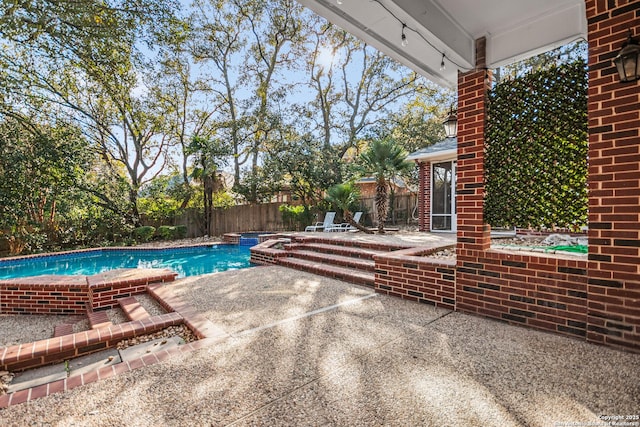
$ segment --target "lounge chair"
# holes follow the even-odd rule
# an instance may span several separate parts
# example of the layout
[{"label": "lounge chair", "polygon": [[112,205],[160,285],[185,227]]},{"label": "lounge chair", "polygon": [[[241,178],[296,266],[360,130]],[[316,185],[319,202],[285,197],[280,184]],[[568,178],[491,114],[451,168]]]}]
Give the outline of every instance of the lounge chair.
[{"label": "lounge chair", "polygon": [[329,228],[333,226],[333,222],[335,218],[336,212],[327,212],[323,222],[317,222],[313,225],[308,226],[305,228],[305,232],[314,232],[323,230],[327,232]]},{"label": "lounge chair", "polygon": [[[353,231],[358,229],[349,223],[343,223],[341,224],[336,224],[332,226],[331,226],[327,229],[325,229],[325,231],[336,232],[340,232]],[[362,216],[363,212],[359,211],[354,214],[353,219],[354,223],[359,223],[360,220]]]}]

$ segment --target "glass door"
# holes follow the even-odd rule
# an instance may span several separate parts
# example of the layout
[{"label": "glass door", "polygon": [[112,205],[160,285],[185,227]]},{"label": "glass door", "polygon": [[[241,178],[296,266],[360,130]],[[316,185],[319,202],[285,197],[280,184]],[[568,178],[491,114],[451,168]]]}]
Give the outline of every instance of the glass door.
[{"label": "glass door", "polygon": [[431,214],[431,231],[456,231],[456,206],[455,193],[456,161],[432,163]]}]

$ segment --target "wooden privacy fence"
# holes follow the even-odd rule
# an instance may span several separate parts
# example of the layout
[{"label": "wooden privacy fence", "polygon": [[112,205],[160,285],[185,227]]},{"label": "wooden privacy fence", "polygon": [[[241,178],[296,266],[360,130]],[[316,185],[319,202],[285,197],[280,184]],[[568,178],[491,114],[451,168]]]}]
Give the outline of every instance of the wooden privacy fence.
[{"label": "wooden privacy fence", "polygon": [[[292,225],[284,223],[279,207],[282,203],[268,203],[264,204],[240,205],[224,209],[214,209],[212,216],[211,230],[211,234],[217,236],[232,232],[265,231],[283,231],[292,230]],[[176,225],[187,225],[187,236],[192,237],[201,236],[205,233],[204,220],[202,213],[195,209],[186,211],[174,221]]]},{"label": "wooden privacy fence", "polygon": [[[417,203],[417,195],[413,194],[404,194],[400,195],[396,195],[393,199],[389,199],[389,208],[387,220],[386,224],[397,225],[402,225],[415,224],[418,220],[413,218],[413,213]],[[359,204],[364,209],[367,214],[365,220],[365,224],[370,225],[377,224],[377,211],[375,207],[375,197],[368,197],[364,198],[361,198]]]},{"label": "wooden privacy fence", "polygon": [[[211,235],[220,236],[226,233],[237,232],[262,231],[295,231],[295,223],[285,222],[279,208],[282,203],[271,203],[234,206],[226,209],[214,209],[211,227]],[[387,224],[402,225],[416,223],[411,217],[416,204],[417,196],[407,194],[395,196],[394,200],[390,202],[390,209]],[[174,220],[174,225],[187,225],[187,237],[195,237],[204,235],[205,231],[203,214],[196,209],[189,209]],[[365,225],[377,224],[377,217],[373,197],[360,199],[360,205],[366,213],[364,220]],[[156,226],[162,224],[149,224]]]}]

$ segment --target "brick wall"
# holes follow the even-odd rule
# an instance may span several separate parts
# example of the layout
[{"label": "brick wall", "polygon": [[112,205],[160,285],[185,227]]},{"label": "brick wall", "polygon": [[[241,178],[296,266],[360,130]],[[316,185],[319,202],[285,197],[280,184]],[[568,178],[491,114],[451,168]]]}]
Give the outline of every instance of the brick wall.
[{"label": "brick wall", "polygon": [[[478,69],[464,74],[460,73],[458,81],[458,107],[457,182],[456,186],[458,229],[457,233],[458,241],[457,252],[458,260],[464,260],[466,256],[472,258],[478,256],[478,251],[483,251],[489,249],[490,243],[490,228],[484,224],[483,215],[484,179],[484,131],[486,123],[487,94],[491,80],[491,73],[484,68],[484,62],[479,62]],[[480,53],[484,51],[484,38],[477,41],[476,48]],[[481,61],[485,54],[477,54]]]},{"label": "brick wall", "polygon": [[69,285],[52,285],[28,284],[17,285],[5,284],[0,284],[0,313],[7,314],[84,314],[89,300],[87,292],[88,290],[86,283],[82,283]]},{"label": "brick wall", "polygon": [[640,2],[616,0],[603,1],[587,0],[585,4],[588,25],[589,59],[589,88],[588,109],[589,131],[589,194],[588,339],[595,342],[640,348],[640,120],[640,82],[621,83],[612,60],[620,50],[630,28],[637,37],[640,32]]},{"label": "brick wall", "polygon": [[419,210],[418,208],[419,216],[419,230],[421,231],[430,232],[430,215],[431,193],[431,162],[418,162],[419,174]]},{"label": "brick wall", "polygon": [[455,310],[455,261],[441,260],[426,257],[425,250],[412,248],[374,257],[376,269],[375,278],[375,292],[445,308]]},{"label": "brick wall", "polygon": [[89,306],[92,311],[106,310],[114,307],[118,305],[118,299],[144,293],[146,292],[147,285],[151,283],[161,283],[175,281],[176,274],[166,269],[166,274],[162,275],[161,273],[155,275],[151,278],[145,277],[133,277],[129,279],[117,280],[112,279],[109,272],[100,275],[88,276],[87,280],[89,292]]},{"label": "brick wall", "polygon": [[586,261],[549,257],[487,251],[480,257],[458,263],[457,302],[460,310],[479,314],[532,327],[580,337],[586,337],[587,285]]},{"label": "brick wall", "polygon": [[86,314],[88,310],[102,310],[114,307],[118,304],[116,299],[146,292],[146,286],[151,283],[161,283],[175,280],[176,274],[169,270],[151,270],[123,269],[92,276],[37,276],[0,281],[0,313],[15,314]]},{"label": "brick wall", "polygon": [[272,248],[274,246],[278,246],[292,243],[290,239],[278,239],[274,234],[274,238],[266,240],[263,242],[250,248],[250,259],[251,263],[262,265],[274,265],[278,264],[278,258],[289,256],[281,250]]}]

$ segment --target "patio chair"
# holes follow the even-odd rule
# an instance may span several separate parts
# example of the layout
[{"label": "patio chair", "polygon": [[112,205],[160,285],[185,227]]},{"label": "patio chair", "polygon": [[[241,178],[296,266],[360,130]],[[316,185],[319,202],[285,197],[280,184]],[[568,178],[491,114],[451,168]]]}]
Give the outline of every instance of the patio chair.
[{"label": "patio chair", "polygon": [[327,212],[323,222],[317,222],[313,225],[308,226],[305,228],[305,232],[314,232],[323,230],[324,231],[328,231],[329,228],[333,226],[333,222],[335,218],[336,212]]},{"label": "patio chair", "polygon": [[[332,226],[331,226],[327,229],[325,229],[325,231],[336,232],[340,232],[353,231],[358,229],[349,223],[343,223],[341,224],[336,224]],[[354,214],[353,219],[354,223],[359,223],[360,220],[362,216],[363,212],[359,211]]]}]

